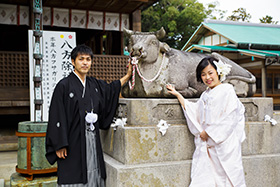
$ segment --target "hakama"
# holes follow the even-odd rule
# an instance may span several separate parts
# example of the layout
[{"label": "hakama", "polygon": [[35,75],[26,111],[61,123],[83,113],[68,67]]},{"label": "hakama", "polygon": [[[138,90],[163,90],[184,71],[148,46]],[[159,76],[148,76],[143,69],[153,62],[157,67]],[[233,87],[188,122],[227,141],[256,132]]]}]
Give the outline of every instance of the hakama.
[{"label": "hakama", "polygon": [[97,155],[98,157],[96,150],[96,133],[88,130],[86,132],[86,141],[87,161],[87,171],[88,183],[86,184],[74,184],[56,185],[59,187],[105,187],[105,182],[103,178],[101,177],[99,165]]}]

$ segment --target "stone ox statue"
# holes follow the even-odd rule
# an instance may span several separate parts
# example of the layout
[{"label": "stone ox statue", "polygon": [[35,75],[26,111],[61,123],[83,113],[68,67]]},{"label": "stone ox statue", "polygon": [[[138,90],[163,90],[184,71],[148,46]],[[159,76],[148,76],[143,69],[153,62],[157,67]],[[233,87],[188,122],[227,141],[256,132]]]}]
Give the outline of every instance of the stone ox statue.
[{"label": "stone ox statue", "polygon": [[[135,71],[134,87],[130,89],[129,84],[125,85],[122,90],[122,95],[125,97],[156,97],[158,98],[169,97],[173,96],[167,92],[166,84],[173,84],[178,91],[185,97],[199,97],[206,88],[204,84],[196,81],[196,67],[202,58],[206,57],[208,55],[181,51],[171,48],[165,43],[158,41],[165,36],[165,31],[162,27],[159,31],[153,32],[134,32],[130,30],[124,29],[125,34],[130,37],[130,46],[129,46],[131,57],[137,57],[138,61],[137,67]],[[255,78],[252,74],[229,59],[216,53],[212,53],[211,55],[232,66],[231,71],[224,82],[228,82],[234,86],[236,92],[239,97],[246,97],[251,96],[255,93],[256,87],[255,82]]]}]

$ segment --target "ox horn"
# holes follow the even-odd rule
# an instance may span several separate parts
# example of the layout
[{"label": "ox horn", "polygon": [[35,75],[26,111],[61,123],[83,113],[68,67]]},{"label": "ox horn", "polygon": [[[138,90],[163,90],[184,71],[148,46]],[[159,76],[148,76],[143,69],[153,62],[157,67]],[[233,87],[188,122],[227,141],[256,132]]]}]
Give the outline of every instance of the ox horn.
[{"label": "ox horn", "polygon": [[124,34],[130,37],[133,33],[134,34],[135,33],[131,30],[124,28],[123,29]]},{"label": "ox horn", "polygon": [[155,32],[155,34],[158,39],[162,39],[165,35],[166,33],[163,27],[161,27],[161,29]]}]

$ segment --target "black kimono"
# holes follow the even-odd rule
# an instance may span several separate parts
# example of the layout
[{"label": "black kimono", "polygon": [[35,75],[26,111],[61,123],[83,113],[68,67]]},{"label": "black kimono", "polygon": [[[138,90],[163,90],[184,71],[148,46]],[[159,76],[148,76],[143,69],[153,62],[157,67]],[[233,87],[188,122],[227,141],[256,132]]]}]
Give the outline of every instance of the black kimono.
[{"label": "black kimono", "polygon": [[[96,142],[98,161],[101,172],[101,176],[104,180],[106,177],[105,165],[100,140],[99,129],[108,129],[110,126],[117,108],[121,84],[119,80],[108,84],[104,81],[96,79],[92,77],[86,77],[86,84],[85,89],[78,77],[72,72],[68,77],[63,79],[57,84],[52,97],[49,113],[49,118],[46,139],[46,157],[50,164],[54,164],[57,160],[58,168],[58,184],[72,184],[81,183],[86,184],[88,180],[87,177],[86,152],[85,125],[85,119],[86,113],[92,111],[98,115],[98,120],[94,123],[96,134]],[[59,159],[56,154],[56,151],[65,147],[67,148],[67,159]]]}]

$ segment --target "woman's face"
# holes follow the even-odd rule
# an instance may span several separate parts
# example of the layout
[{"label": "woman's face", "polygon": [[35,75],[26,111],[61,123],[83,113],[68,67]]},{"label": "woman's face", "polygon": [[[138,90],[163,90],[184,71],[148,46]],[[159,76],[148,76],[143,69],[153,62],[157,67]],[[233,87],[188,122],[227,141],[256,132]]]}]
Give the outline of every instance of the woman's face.
[{"label": "woman's face", "polygon": [[212,89],[213,88],[222,83],[220,82],[218,74],[215,68],[210,64],[204,68],[201,73],[201,78],[205,85],[206,85],[210,88]]}]

